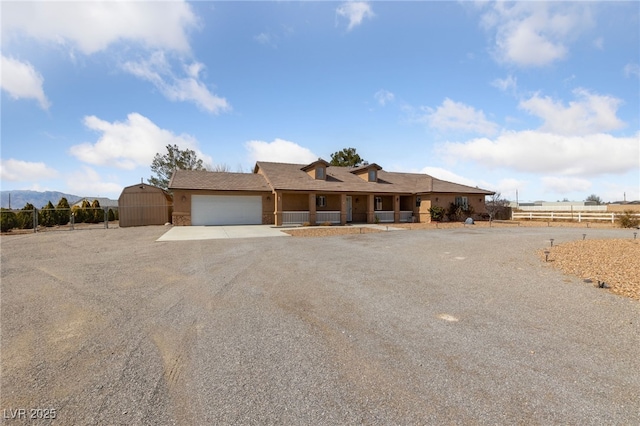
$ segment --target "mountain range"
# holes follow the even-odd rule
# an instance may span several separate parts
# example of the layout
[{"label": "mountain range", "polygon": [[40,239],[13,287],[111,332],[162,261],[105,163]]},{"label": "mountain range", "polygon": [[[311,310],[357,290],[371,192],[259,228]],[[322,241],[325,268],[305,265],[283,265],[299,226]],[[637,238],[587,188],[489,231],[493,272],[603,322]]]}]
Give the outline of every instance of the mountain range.
[{"label": "mountain range", "polygon": [[[82,199],[86,198],[90,201],[97,198],[101,204],[106,206],[112,203],[105,203],[102,201],[107,199],[97,197],[85,197],[54,191],[43,191],[43,192],[27,190],[9,190],[0,192],[0,207],[5,208],[22,209],[28,202],[37,208],[45,207],[50,200],[54,206],[59,202],[62,197],[66,198],[70,205],[71,205]],[[114,203],[113,205],[117,205],[117,200],[108,200]]]}]

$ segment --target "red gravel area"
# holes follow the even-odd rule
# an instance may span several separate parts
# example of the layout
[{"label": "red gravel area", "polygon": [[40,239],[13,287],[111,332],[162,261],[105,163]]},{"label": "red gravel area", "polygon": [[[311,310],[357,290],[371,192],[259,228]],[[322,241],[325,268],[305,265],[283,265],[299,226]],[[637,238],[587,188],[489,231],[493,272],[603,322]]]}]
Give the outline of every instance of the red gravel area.
[{"label": "red gravel area", "polygon": [[[549,248],[549,263],[568,274],[575,275],[581,278],[592,280],[594,285],[603,280],[613,293],[640,300],[640,240],[626,239],[611,239],[609,240],[582,240],[565,243]],[[539,255],[544,259],[544,251],[540,250]]]}]

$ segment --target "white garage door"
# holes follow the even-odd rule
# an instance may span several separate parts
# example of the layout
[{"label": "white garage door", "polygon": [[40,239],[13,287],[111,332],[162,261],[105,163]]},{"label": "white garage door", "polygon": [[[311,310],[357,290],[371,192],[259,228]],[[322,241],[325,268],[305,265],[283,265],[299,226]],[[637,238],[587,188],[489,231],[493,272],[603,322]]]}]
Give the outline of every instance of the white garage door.
[{"label": "white garage door", "polygon": [[192,225],[200,226],[205,225],[235,225],[262,224],[262,196],[232,196],[192,195],[191,216],[191,221]]}]

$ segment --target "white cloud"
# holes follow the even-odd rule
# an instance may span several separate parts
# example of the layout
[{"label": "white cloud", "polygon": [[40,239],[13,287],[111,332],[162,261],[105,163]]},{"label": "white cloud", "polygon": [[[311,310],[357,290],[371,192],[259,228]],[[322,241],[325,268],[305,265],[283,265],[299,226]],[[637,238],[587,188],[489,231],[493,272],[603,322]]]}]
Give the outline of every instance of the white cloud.
[{"label": "white cloud", "polygon": [[636,64],[628,63],[623,69],[624,74],[626,77],[630,77],[634,76],[640,78],[640,64]]},{"label": "white cloud", "polygon": [[504,178],[499,181],[494,187],[495,191],[500,193],[503,198],[510,200],[516,200],[516,191],[521,191],[528,187],[528,181],[524,180],[520,180],[513,178]]},{"label": "white cloud", "polygon": [[382,89],[381,89],[374,94],[374,96],[377,101],[381,106],[385,106],[387,102],[393,102],[395,98],[395,96],[392,92]]},{"label": "white cloud", "polygon": [[69,174],[67,180],[69,191],[75,194],[84,194],[88,196],[106,196],[116,198],[117,199],[123,188],[123,186],[119,184],[111,182],[105,182],[102,176],[93,169],[85,165],[81,165],[81,170],[78,170]]},{"label": "white cloud", "polygon": [[43,109],[49,109],[50,103],[45,94],[43,88],[43,77],[34,68],[29,62],[24,62],[2,55],[0,68],[2,71],[0,85],[13,99],[19,99],[24,98],[37,100]]},{"label": "white cloud", "polygon": [[310,150],[292,142],[277,138],[273,142],[268,142],[256,140],[246,142],[245,147],[249,153],[249,159],[252,163],[259,161],[306,164],[317,160],[319,157]]},{"label": "white cloud", "polygon": [[10,158],[12,159],[0,160],[0,178],[3,180],[10,181],[27,182],[42,179],[51,179],[58,176],[58,172],[54,169],[41,162],[29,162]]},{"label": "white cloud", "polygon": [[565,58],[569,53],[568,45],[582,30],[592,25],[592,21],[589,4],[558,2],[553,3],[533,2],[517,2],[513,3],[497,2],[491,5],[490,10],[482,16],[482,25],[489,30],[495,30],[495,45],[493,49],[497,59],[501,62],[511,63],[522,66],[544,66]]},{"label": "white cloud", "polygon": [[567,107],[560,101],[556,101],[548,97],[541,98],[537,93],[532,98],[520,102],[519,107],[527,112],[543,119],[542,131],[567,135],[583,135],[618,129],[625,125],[616,115],[617,109],[621,102],[619,99],[613,97],[593,94],[583,88],[574,90],[577,100],[570,102]]},{"label": "white cloud", "polygon": [[589,190],[592,186],[591,182],[585,179],[572,177],[558,177],[548,176],[541,178],[543,186],[543,191],[549,193],[567,194],[573,192],[583,192]]},{"label": "white cloud", "polygon": [[497,128],[496,124],[487,120],[482,110],[478,110],[463,103],[453,101],[447,98],[443,102],[441,106],[438,106],[435,110],[427,107],[422,109],[428,112],[420,119],[427,122],[432,127],[442,131],[450,131],[448,130],[470,132],[484,134],[492,134],[496,132]]},{"label": "white cloud", "polygon": [[70,153],[83,162],[95,165],[106,165],[124,169],[133,169],[139,166],[150,166],[156,153],[166,153],[166,145],[177,145],[182,149],[192,149],[203,162],[208,165],[212,164],[212,158],[199,151],[197,142],[192,136],[184,134],[176,135],[170,131],[159,127],[147,118],[137,113],[130,113],[124,122],[109,122],[102,120],[95,116],[88,116],[84,118],[85,126],[102,134],[97,142],[75,145],[70,148]]},{"label": "white cloud", "polygon": [[477,181],[459,175],[446,169],[435,167],[428,166],[421,169],[419,173],[427,174],[438,179],[461,184],[474,187],[479,185]]},{"label": "white cloud", "polygon": [[491,85],[495,87],[504,92],[509,91],[515,91],[517,87],[517,78],[513,77],[512,75],[508,75],[505,79],[496,79],[491,82]]},{"label": "white cloud", "polygon": [[360,1],[352,1],[341,4],[336,10],[336,14],[349,20],[348,31],[360,25],[365,18],[371,19],[375,16],[369,3]]},{"label": "white cloud", "polygon": [[263,45],[274,47],[277,47],[275,40],[276,38],[275,36],[271,34],[266,32],[263,32],[253,38],[259,43]]},{"label": "white cloud", "polygon": [[146,60],[125,62],[121,67],[126,71],[153,84],[164,96],[173,101],[190,101],[209,112],[216,114],[232,109],[225,99],[213,94],[200,79],[200,74],[204,68],[203,63],[195,62],[182,66],[183,76],[177,76],[163,52],[157,50]]},{"label": "white cloud", "polygon": [[522,172],[544,173],[569,176],[595,176],[610,173],[622,173],[639,168],[640,148],[639,140],[640,133],[630,137],[616,137],[606,134],[595,134],[583,136],[565,136],[537,131],[512,132],[503,133],[495,139],[479,138],[460,143],[447,142],[441,149],[441,153],[453,160],[465,160],[474,161],[490,168],[507,168]]},{"label": "white cloud", "polygon": [[604,50],[604,39],[601,37],[594,39],[593,44],[594,48],[598,49],[599,50]]},{"label": "white cloud", "polygon": [[157,2],[138,2],[89,1],[85,2],[8,2],[2,4],[3,20],[2,36],[4,41],[17,34],[23,34],[42,41],[55,43],[77,49],[86,55],[104,50],[110,45],[124,40],[137,42],[147,48],[159,48],[182,52],[189,52],[188,31],[198,27],[199,23],[189,4],[183,1]]}]

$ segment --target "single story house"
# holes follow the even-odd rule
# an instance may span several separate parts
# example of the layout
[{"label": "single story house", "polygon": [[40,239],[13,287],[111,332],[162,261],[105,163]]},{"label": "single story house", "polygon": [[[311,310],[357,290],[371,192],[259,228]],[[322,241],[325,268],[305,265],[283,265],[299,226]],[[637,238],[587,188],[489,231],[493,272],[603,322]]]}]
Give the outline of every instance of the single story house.
[{"label": "single story house", "polygon": [[485,212],[485,196],[492,195],[492,191],[444,181],[425,174],[388,172],[375,163],[352,167],[331,166],[327,161],[320,159],[310,164],[294,164],[257,161],[252,174],[185,170],[175,170],[168,187],[173,193],[173,225],[186,225],[273,224],[277,226],[291,224],[321,224],[374,223],[427,222],[431,220],[429,210],[433,205],[448,209],[451,203],[465,207],[471,207],[477,215]]}]

